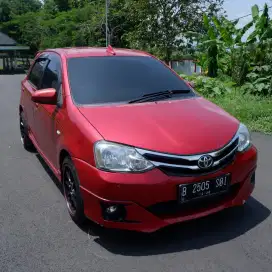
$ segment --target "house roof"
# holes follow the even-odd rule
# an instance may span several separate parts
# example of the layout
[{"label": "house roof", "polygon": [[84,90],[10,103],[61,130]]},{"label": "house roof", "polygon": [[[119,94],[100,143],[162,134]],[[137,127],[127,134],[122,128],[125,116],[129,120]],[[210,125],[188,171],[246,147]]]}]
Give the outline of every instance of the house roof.
[{"label": "house roof", "polygon": [[16,41],[5,34],[1,32],[0,33],[0,46],[14,46],[18,43]]},{"label": "house roof", "polygon": [[31,48],[28,46],[1,46],[0,44],[0,51],[21,51],[28,50]]}]

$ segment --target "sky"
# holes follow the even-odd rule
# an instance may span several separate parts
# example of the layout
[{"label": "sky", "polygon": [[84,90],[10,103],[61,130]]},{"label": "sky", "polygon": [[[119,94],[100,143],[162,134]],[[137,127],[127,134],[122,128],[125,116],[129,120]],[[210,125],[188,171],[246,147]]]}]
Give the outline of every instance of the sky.
[{"label": "sky", "polygon": [[[269,4],[268,5],[268,6],[272,6],[272,0],[225,0],[225,2],[224,7],[227,12],[229,19],[235,19],[251,13],[251,7],[256,4],[258,5],[260,9],[263,9],[265,3]],[[249,22],[251,18],[250,16],[240,20],[240,25],[244,25]],[[271,7],[270,12],[271,18],[272,16],[272,9]]]},{"label": "sky", "polygon": [[[233,20],[251,13],[251,7],[255,5],[256,4],[258,5],[260,10],[262,10],[266,2],[268,4],[268,6],[272,6],[272,0],[225,0],[224,7],[227,13],[228,19]],[[248,16],[248,17],[240,19],[240,20],[237,26],[242,27],[248,23],[252,18],[252,16]],[[253,30],[252,27],[244,36],[242,40],[244,40],[244,42]],[[272,8],[271,9],[270,7],[269,12],[272,19]]]}]

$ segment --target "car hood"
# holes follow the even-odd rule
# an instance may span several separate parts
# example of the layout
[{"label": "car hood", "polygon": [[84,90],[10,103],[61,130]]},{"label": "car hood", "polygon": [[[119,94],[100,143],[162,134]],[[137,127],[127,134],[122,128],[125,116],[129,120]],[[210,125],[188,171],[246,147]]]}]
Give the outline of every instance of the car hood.
[{"label": "car hood", "polygon": [[79,110],[91,124],[95,127],[105,140],[111,141],[160,152],[185,155],[192,154],[204,153],[219,149],[225,145],[233,138],[237,131],[240,122],[217,106],[201,97],[196,98],[171,101],[164,101],[148,103],[104,106],[80,106]]}]

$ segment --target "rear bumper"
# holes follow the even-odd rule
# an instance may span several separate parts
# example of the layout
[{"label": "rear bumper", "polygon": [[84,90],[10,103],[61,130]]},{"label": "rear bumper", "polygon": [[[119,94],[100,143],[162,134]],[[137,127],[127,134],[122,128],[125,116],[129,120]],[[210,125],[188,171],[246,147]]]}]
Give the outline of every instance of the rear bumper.
[{"label": "rear bumper", "polygon": [[[251,147],[248,151],[242,154],[238,154],[234,162],[230,165],[216,173],[204,176],[192,177],[169,177],[159,170],[155,169],[149,172],[141,174],[119,174],[100,171],[85,162],[77,159],[73,159],[75,165],[78,173],[81,184],[81,191],[84,202],[84,208],[86,216],[99,224],[109,228],[114,228],[132,230],[144,232],[152,232],[169,225],[194,219],[209,215],[230,207],[242,205],[246,199],[247,200],[254,190],[255,184],[255,173],[257,162],[257,152],[255,147]],[[207,198],[205,203],[200,205],[194,205],[190,203],[180,207],[177,203],[177,188],[179,184],[199,181],[209,179],[225,173],[232,173],[231,189],[228,194],[220,196]],[[127,215],[124,222],[116,222],[105,220],[102,215],[102,210],[101,203],[120,204],[125,205]]]}]

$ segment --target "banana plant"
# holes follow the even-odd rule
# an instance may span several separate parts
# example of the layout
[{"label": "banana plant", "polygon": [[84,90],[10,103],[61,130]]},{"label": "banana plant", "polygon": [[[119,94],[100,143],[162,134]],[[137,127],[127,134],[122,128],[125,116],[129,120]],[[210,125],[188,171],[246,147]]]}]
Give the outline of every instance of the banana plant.
[{"label": "banana plant", "polygon": [[203,21],[204,25],[205,33],[187,32],[187,37],[194,38],[198,45],[198,53],[197,53],[199,60],[200,64],[204,70],[208,69],[208,77],[217,77],[218,73],[218,63],[220,52],[224,52],[226,50],[222,47],[224,46],[223,40],[222,42],[219,37],[215,27],[210,23],[208,16],[205,13],[203,16]]},{"label": "banana plant", "polygon": [[271,73],[272,67],[272,20],[270,20],[267,3],[265,5],[261,16],[258,6],[256,5],[252,7],[252,16],[255,28],[247,40],[248,48],[249,53],[250,51],[250,59],[251,61],[250,72],[247,76],[249,82],[246,86],[247,90],[248,90],[254,93],[265,95],[272,95],[272,77]]},{"label": "banana plant", "polygon": [[272,38],[272,21],[270,21],[269,14],[269,9],[267,4],[265,4],[262,15],[259,15],[260,13],[258,5],[254,5],[252,8],[252,12],[253,22],[255,26],[254,30],[248,38],[246,43],[252,43],[261,42],[269,38]]}]

